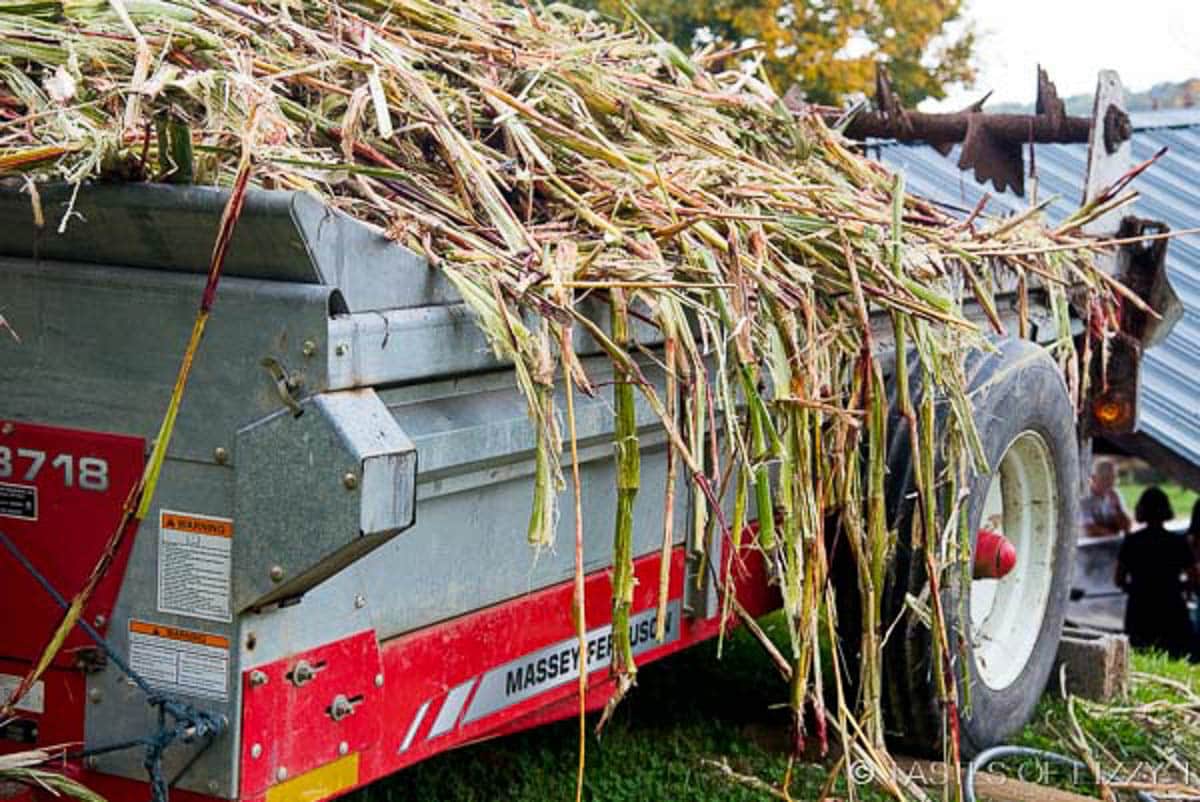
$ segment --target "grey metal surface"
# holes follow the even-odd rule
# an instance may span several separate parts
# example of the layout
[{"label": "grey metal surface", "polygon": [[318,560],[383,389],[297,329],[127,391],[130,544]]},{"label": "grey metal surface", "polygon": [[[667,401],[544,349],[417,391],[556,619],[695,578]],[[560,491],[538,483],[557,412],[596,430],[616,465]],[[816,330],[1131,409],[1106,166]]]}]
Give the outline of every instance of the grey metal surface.
[{"label": "grey metal surface", "polygon": [[[1167,252],[1168,276],[1184,308],[1183,315],[1166,339],[1146,351],[1141,374],[1142,386],[1139,402],[1139,430],[1188,462],[1200,466],[1200,411],[1195,400],[1200,398],[1200,233],[1173,238]],[[1200,109],[1133,113],[1133,162],[1146,160],[1165,146],[1169,152],[1131,185],[1142,194],[1133,209],[1137,215],[1166,222],[1173,230],[1200,227]],[[891,168],[905,171],[909,190],[969,212],[987,190],[955,168],[956,152],[946,159],[929,147],[881,143],[872,146],[870,152]],[[1084,145],[1041,145],[1036,148],[1039,198],[1058,197],[1046,211],[1049,221],[1060,221],[1076,208],[1080,201],[1088,151]],[[992,196],[987,208],[993,214],[1019,212],[1031,201],[1009,195]]]},{"label": "grey metal surface", "polygon": [[[330,321],[328,362],[329,386],[333,389],[426,381],[449,376],[503,368],[506,364],[496,357],[467,306],[459,302],[445,305],[434,305],[336,316]],[[585,300],[580,307],[581,311],[604,331],[610,330],[608,304]],[[574,331],[575,352],[581,356],[600,354],[603,349],[580,325]],[[643,346],[653,346],[662,342],[658,331],[644,321],[634,320],[633,334]]]},{"label": "grey metal surface", "polygon": [[[4,381],[0,408],[5,416],[30,422],[136,435],[152,440],[158,433],[204,284],[203,276],[59,262],[38,262],[0,257],[0,311],[22,340],[0,335],[0,376]],[[232,462],[236,429],[283,407],[275,385],[260,363],[264,357],[276,359],[299,381],[301,393],[320,392],[325,387],[324,366],[319,356],[325,349],[330,287],[229,278],[222,281],[219,297],[194,364],[186,398],[180,412],[170,450],[172,458],[214,462],[219,447]],[[312,345],[313,356],[306,356],[306,342]]]},{"label": "grey metal surface", "polygon": [[319,394],[302,402],[299,417],[286,410],[243,428],[237,435],[238,463],[234,517],[244,536],[234,538],[232,603],[235,611],[295,597],[412,525],[415,516],[416,448],[372,389]]},{"label": "grey metal surface", "polygon": [[[153,184],[98,184],[81,186],[71,205],[73,187],[62,184],[42,186],[39,191],[47,226],[40,231],[35,227],[30,195],[10,187],[0,190],[0,255],[206,274],[221,211],[228,197],[228,190],[197,186],[182,187]],[[303,192],[250,190],[223,268],[227,276],[336,286],[351,312],[455,302],[459,298],[447,281],[422,258],[389,240],[379,229],[357,221]],[[62,234],[57,228],[70,207],[72,214]]]},{"label": "grey metal surface", "polygon": [[[131,619],[235,638],[237,624],[206,621],[157,611],[157,564],[159,510],[166,509],[232,517],[234,471],[227,467],[171,459],[164,467],[154,506],[138,531],[129,563],[107,632],[108,639],[120,654],[129,654],[128,626]],[[153,733],[157,728],[154,709],[145,703],[145,697],[110,662],[101,673],[88,676],[87,684],[89,699],[85,709],[85,747],[91,749]],[[211,745],[180,781],[178,788],[232,798],[237,790],[237,749],[238,727],[234,726]],[[231,647],[227,702],[202,697],[184,698],[203,709],[224,715],[232,722],[240,721],[240,673],[236,663],[237,649]],[[139,780],[145,780],[144,753],[138,748],[95,757],[98,770]],[[168,777],[178,772],[203,744],[176,747],[165,752],[164,767]]]},{"label": "grey metal surface", "polygon": [[[499,372],[390,389],[380,394],[397,421],[415,443],[419,456],[417,520],[413,527],[308,592],[294,605],[270,608],[243,616],[242,656],[246,666],[263,664],[369,626],[383,640],[566,580],[573,576],[573,516],[570,487],[561,492],[556,547],[537,553],[526,543],[533,470],[533,435],[523,399],[514,387],[511,372]],[[589,374],[602,388],[596,399],[577,396],[577,417],[584,496],[585,565],[589,571],[610,565],[615,491],[611,438],[611,370],[600,358],[587,363]],[[635,506],[635,555],[649,554],[661,548],[665,486],[665,441],[651,410],[639,402],[638,415],[643,447],[642,484]],[[677,490],[675,542],[682,542],[687,530],[688,490],[681,476]],[[254,632],[255,649],[244,648],[248,632]],[[661,381],[661,375],[646,367],[650,379]]]},{"label": "grey metal surface", "polygon": [[[156,184],[111,184],[83,185],[76,196],[72,216],[61,235],[57,230],[70,205],[73,188],[66,184],[43,185],[39,189],[46,225],[40,232],[35,226],[30,196],[18,189],[0,189],[0,216],[7,224],[0,227],[0,255],[70,261],[206,274],[227,191],[209,187],[185,187]],[[292,193],[250,191],[227,257],[225,271],[228,276],[316,283],[320,278],[290,217]]]}]

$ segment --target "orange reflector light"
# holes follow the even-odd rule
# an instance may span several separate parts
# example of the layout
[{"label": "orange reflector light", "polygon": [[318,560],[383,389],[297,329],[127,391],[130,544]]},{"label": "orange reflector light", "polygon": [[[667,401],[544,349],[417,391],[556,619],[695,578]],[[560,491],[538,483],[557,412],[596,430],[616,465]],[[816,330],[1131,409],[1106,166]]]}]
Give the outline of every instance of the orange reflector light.
[{"label": "orange reflector light", "polygon": [[1097,423],[1106,429],[1115,430],[1126,430],[1131,426],[1133,415],[1133,406],[1128,399],[1118,396],[1108,396],[1097,399],[1093,406],[1093,414]]}]

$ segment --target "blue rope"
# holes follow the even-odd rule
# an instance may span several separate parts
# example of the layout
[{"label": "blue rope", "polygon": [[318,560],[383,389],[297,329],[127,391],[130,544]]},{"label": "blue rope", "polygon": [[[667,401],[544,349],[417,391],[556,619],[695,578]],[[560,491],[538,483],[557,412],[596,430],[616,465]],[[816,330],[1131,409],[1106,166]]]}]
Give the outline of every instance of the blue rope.
[{"label": "blue rope", "polygon": [[[200,738],[208,739],[204,749],[218,736],[228,729],[228,721],[224,715],[211,713],[197,708],[188,703],[155,690],[119,655],[99,632],[81,616],[77,623],[112,663],[146,695],[148,704],[157,709],[157,731],[151,735],[103,746],[77,753],[77,757],[93,756],[140,747],[146,749],[143,764],[149,776],[152,802],[168,802],[170,786],[182,776],[183,770],[168,783],[163,771],[162,762],[164,753],[176,743],[189,743]],[[64,611],[69,610],[70,604],[3,532],[0,532],[0,543]],[[194,761],[189,761],[184,770],[188,770]]]}]

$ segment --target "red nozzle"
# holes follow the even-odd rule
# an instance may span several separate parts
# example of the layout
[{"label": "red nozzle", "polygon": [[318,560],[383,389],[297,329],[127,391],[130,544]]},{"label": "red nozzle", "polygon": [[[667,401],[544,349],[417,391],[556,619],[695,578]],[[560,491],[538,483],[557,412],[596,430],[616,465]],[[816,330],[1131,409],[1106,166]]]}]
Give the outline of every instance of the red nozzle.
[{"label": "red nozzle", "polygon": [[973,572],[973,578],[978,579],[984,578],[1001,579],[1011,572],[1016,563],[1017,553],[1012,543],[999,532],[984,528],[978,531]]}]

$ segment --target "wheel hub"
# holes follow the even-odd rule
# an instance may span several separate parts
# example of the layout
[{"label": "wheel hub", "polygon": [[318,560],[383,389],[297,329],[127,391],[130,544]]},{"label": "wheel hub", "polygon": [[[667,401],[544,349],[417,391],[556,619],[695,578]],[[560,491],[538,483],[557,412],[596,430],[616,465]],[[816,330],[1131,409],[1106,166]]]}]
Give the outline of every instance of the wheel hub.
[{"label": "wheel hub", "polygon": [[985,501],[976,544],[969,604],[972,645],[980,679],[991,688],[1000,691],[1016,681],[1031,658],[1044,619],[1053,580],[1055,544],[1062,534],[1058,530],[1059,503],[1056,473],[1049,446],[1038,432],[1024,431],[1011,441],[995,469]]}]

